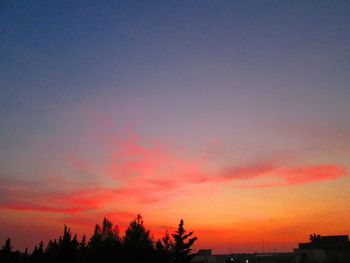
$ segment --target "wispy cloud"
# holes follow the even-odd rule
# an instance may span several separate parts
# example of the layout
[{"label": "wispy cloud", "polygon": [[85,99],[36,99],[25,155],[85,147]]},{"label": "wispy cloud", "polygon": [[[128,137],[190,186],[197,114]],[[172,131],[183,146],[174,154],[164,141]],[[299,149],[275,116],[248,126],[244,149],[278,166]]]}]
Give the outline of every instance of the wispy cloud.
[{"label": "wispy cloud", "polygon": [[[201,187],[201,185],[209,185],[215,190],[221,185],[226,184],[236,188],[257,188],[282,187],[334,180],[347,175],[345,168],[332,164],[323,164],[311,166],[290,166],[265,162],[255,163],[243,166],[222,167],[210,172],[206,169],[206,163],[202,160],[193,161],[178,157],[160,145],[143,146],[134,138],[120,141],[116,140],[112,143],[113,149],[108,158],[108,164],[93,181],[93,185],[80,184],[78,180],[70,180],[68,176],[60,181],[60,188],[54,189],[54,182],[50,181],[51,187],[46,187],[44,182],[6,180],[2,179],[0,189],[1,193],[0,200],[0,208],[24,211],[28,210],[53,213],[60,213],[70,215],[90,211],[97,211],[115,203],[123,203],[134,202],[145,205],[168,202],[179,197],[190,196],[194,187]],[[88,174],[90,165],[82,160],[78,162],[71,160],[69,164]],[[62,185],[62,180],[69,186],[69,192]],[[112,185],[105,185],[108,180],[113,181]]]}]

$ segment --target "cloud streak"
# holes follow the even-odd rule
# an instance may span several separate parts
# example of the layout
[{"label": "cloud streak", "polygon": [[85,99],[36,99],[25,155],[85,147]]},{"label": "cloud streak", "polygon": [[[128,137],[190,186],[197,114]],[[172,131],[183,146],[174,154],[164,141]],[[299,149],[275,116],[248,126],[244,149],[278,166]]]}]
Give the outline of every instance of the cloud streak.
[{"label": "cloud streak", "polygon": [[[114,141],[108,164],[101,173],[93,186],[81,185],[74,180],[68,191],[64,189],[52,191],[44,187],[45,183],[26,182],[2,179],[0,189],[1,193],[0,204],[0,209],[12,209],[20,211],[34,211],[65,214],[70,215],[92,211],[97,211],[115,204],[128,203],[128,202],[145,205],[169,202],[179,197],[190,196],[193,188],[210,185],[213,189],[218,189],[220,185],[229,185],[236,188],[264,188],[292,186],[318,182],[335,180],[347,175],[346,169],[334,164],[326,164],[311,166],[284,166],[266,162],[255,163],[250,165],[219,168],[210,172],[205,169],[206,163],[200,160],[194,161],[179,157],[159,146],[146,147],[139,144],[135,138],[122,141]],[[114,184],[107,186],[102,183],[106,180],[112,180]],[[86,171],[91,165],[85,163],[82,170]],[[65,179],[68,185],[70,179]],[[49,183],[54,186],[54,181]]]}]

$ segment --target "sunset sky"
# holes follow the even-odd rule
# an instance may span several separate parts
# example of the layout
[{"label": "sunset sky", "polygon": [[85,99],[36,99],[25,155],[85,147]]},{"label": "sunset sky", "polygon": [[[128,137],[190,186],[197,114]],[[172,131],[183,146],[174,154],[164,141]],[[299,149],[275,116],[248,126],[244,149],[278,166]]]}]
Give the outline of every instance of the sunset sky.
[{"label": "sunset sky", "polygon": [[195,248],[211,248],[217,253],[267,251],[290,251],[300,242],[308,240],[309,233],[350,235],[350,1],[113,1],[18,1],[5,0],[0,3],[0,243],[10,236],[16,249],[33,248],[34,244],[60,235],[64,224],[69,225],[73,232],[90,236],[94,226],[106,216],[119,225],[121,233],[138,212],[142,215],[146,225],[157,239],[166,229],[173,231],[182,217],[185,222],[185,229],[194,230],[199,239]]}]

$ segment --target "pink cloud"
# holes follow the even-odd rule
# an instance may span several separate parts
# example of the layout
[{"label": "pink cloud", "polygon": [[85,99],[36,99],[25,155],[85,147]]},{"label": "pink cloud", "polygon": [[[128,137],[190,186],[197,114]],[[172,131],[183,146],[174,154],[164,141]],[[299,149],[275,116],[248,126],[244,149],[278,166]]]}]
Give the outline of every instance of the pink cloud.
[{"label": "pink cloud", "polygon": [[[50,181],[46,188],[45,182],[23,182],[11,180],[2,180],[0,190],[2,194],[0,198],[0,208],[6,209],[27,210],[67,214],[74,214],[89,211],[102,209],[111,204],[130,201],[147,204],[163,203],[178,197],[191,194],[193,187],[199,187],[204,184],[209,185],[214,189],[223,184],[230,184],[234,187],[243,188],[259,188],[288,186],[325,181],[335,180],[347,175],[347,171],[342,167],[335,165],[322,165],[293,167],[278,165],[267,162],[263,162],[237,167],[220,168],[213,172],[209,172],[205,169],[206,163],[202,160],[189,160],[176,156],[159,145],[146,147],[139,144],[135,138],[130,138],[126,140],[112,140],[113,149],[108,156],[109,163],[93,181],[93,186],[79,183],[79,181],[67,178],[60,179],[60,187],[55,189],[55,182]],[[78,163],[71,161],[79,171],[89,172],[88,168],[94,166],[81,159]],[[108,185],[104,184],[105,180],[112,180],[113,184]],[[69,190],[65,189],[64,185],[69,186]]]},{"label": "pink cloud", "polygon": [[21,211],[34,211],[43,212],[56,213],[71,214],[75,214],[77,213],[86,210],[83,208],[70,208],[50,207],[50,206],[30,204],[31,203],[25,204],[14,203],[10,204],[0,204],[0,208],[3,209],[9,209]]},{"label": "pink cloud", "polygon": [[219,172],[217,176],[217,180],[220,181],[244,180],[248,180],[263,176],[272,171],[276,169],[277,166],[269,163],[258,163],[260,164],[255,164],[247,166],[237,167],[231,167]]},{"label": "pink cloud", "polygon": [[265,175],[273,179],[273,183],[258,184],[254,184],[246,186],[252,188],[266,188],[282,186],[289,186],[298,185],[317,182],[335,180],[342,177],[347,176],[347,172],[345,168],[335,165],[319,165],[317,166],[295,167],[277,167],[273,169],[271,173]]},{"label": "pink cloud", "polygon": [[305,167],[300,167],[296,168],[286,169],[282,176],[285,180],[285,182],[289,185],[301,184],[306,183],[321,181],[333,180],[342,177],[346,175],[346,171],[344,168],[334,165],[321,165],[317,166]]}]

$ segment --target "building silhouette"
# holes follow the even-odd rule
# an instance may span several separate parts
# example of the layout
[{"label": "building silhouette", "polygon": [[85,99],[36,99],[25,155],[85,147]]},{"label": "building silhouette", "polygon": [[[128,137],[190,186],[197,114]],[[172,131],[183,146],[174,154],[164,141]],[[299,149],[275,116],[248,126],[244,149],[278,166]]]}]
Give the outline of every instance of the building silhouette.
[{"label": "building silhouette", "polygon": [[307,243],[299,243],[298,248],[294,249],[295,261],[298,263],[350,263],[350,246],[349,237],[346,235],[338,235],[334,236],[318,236],[310,237],[311,241]]}]

